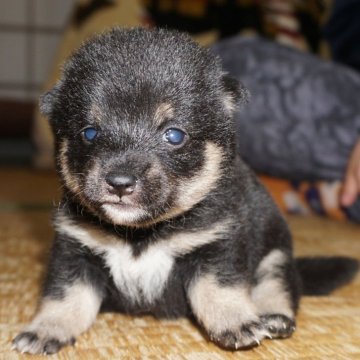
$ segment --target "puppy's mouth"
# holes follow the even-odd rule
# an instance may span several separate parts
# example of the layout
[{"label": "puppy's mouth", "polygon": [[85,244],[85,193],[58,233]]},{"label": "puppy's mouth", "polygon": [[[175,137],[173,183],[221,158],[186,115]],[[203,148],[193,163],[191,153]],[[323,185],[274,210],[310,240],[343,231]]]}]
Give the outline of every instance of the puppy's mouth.
[{"label": "puppy's mouth", "polygon": [[100,207],[104,209],[109,208],[120,211],[131,211],[142,210],[142,208],[141,207],[134,204],[127,203],[120,200],[121,201],[111,202],[105,202],[100,205]]},{"label": "puppy's mouth", "polygon": [[109,201],[105,202],[100,205],[101,208],[111,207],[115,209],[122,210],[130,210],[140,209],[140,207],[133,204],[131,204],[124,202],[120,200],[121,201]]},{"label": "puppy's mouth", "polygon": [[100,207],[105,216],[113,223],[117,225],[136,225],[144,221],[149,218],[148,212],[142,208],[133,204],[129,204],[122,201],[116,202],[106,202],[102,203]]}]

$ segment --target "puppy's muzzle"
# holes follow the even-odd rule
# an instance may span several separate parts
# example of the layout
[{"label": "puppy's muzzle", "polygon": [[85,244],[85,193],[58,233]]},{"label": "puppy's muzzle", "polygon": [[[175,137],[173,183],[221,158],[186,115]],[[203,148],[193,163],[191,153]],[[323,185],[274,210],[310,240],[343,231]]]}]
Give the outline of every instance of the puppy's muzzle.
[{"label": "puppy's muzzle", "polygon": [[128,195],[130,195],[134,192],[137,185],[138,179],[134,175],[121,173],[117,172],[109,172],[111,173],[107,174],[106,179],[107,184],[111,187],[110,191],[116,194],[120,197]]}]

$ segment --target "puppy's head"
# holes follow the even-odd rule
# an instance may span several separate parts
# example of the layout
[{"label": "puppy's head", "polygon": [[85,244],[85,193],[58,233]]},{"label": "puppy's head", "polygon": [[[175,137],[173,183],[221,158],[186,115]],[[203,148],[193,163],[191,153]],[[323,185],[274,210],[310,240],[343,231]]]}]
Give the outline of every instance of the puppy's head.
[{"label": "puppy's head", "polygon": [[143,226],[176,216],[188,210],[201,201],[218,186],[235,155],[234,132],[232,116],[237,100],[247,93],[223,73],[217,59],[206,50],[201,48],[184,35],[176,32],[138,29],[126,30],[116,29],[86,42],[70,59],[65,66],[62,78],[53,89],[41,98],[41,110],[49,117],[55,137],[58,169],[67,193],[91,212],[109,222],[120,225]]}]

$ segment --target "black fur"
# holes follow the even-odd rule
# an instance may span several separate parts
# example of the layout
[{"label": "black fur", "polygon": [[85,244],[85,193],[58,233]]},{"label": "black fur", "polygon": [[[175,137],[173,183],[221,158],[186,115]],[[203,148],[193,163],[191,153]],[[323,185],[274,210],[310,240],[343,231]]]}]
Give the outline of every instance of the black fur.
[{"label": "black fur", "polygon": [[357,260],[347,257],[342,257],[321,257],[299,258],[295,260],[303,282],[303,286],[302,290],[303,294],[312,296],[327,295],[337,288],[342,286],[350,282],[357,272],[359,268],[359,263]]},{"label": "black fur", "polygon": [[[63,314],[62,303],[68,303],[66,309],[76,308],[78,297],[70,292],[77,286],[95,301],[99,299],[102,311],[115,310],[133,314],[148,313],[158,317],[192,316],[207,336],[222,347],[232,349],[245,348],[258,343],[265,337],[287,337],[293,333],[302,284],[292,254],[291,238],[287,225],[269,196],[254,175],[236,154],[235,133],[232,112],[236,102],[247,100],[247,91],[223,73],[217,58],[182,34],[163,30],[116,29],[86,42],[69,60],[57,85],[41,98],[41,109],[49,118],[55,136],[57,165],[64,192],[62,201],[55,214],[56,235],[52,249],[42,300],[43,305],[57,303],[58,318],[73,314]],[[53,333],[54,315],[43,311],[35,319],[25,334],[33,334],[29,342],[16,338],[14,344],[19,350],[37,353],[46,339],[51,339],[50,352],[54,352],[84,330],[75,323],[57,325],[57,330],[64,330],[56,343]],[[109,173],[137,180],[121,192],[107,183]],[[168,129],[180,129],[184,135],[183,142],[175,145],[168,142],[166,136]],[[98,131],[94,141],[85,138],[84,129],[90,127]],[[274,293],[262,294],[262,283],[274,282]],[[209,301],[215,304],[204,316],[202,309]],[[261,303],[273,297],[283,305]],[[91,311],[83,307],[78,312]],[[240,321],[228,326],[238,317]]]}]

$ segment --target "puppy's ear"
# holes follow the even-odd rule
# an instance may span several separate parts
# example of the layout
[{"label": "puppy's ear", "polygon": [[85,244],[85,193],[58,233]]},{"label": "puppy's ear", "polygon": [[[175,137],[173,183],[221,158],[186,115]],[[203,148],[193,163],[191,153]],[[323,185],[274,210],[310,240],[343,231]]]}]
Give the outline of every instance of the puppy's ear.
[{"label": "puppy's ear", "polygon": [[224,99],[223,99],[225,107],[230,114],[233,114],[238,104],[243,104],[248,102],[250,97],[249,91],[237,80],[233,78],[226,74],[222,78],[222,84],[224,91]]},{"label": "puppy's ear", "polygon": [[62,84],[60,80],[52,89],[40,96],[39,103],[40,110],[42,114],[48,117],[50,116],[52,112],[60,91]]}]

